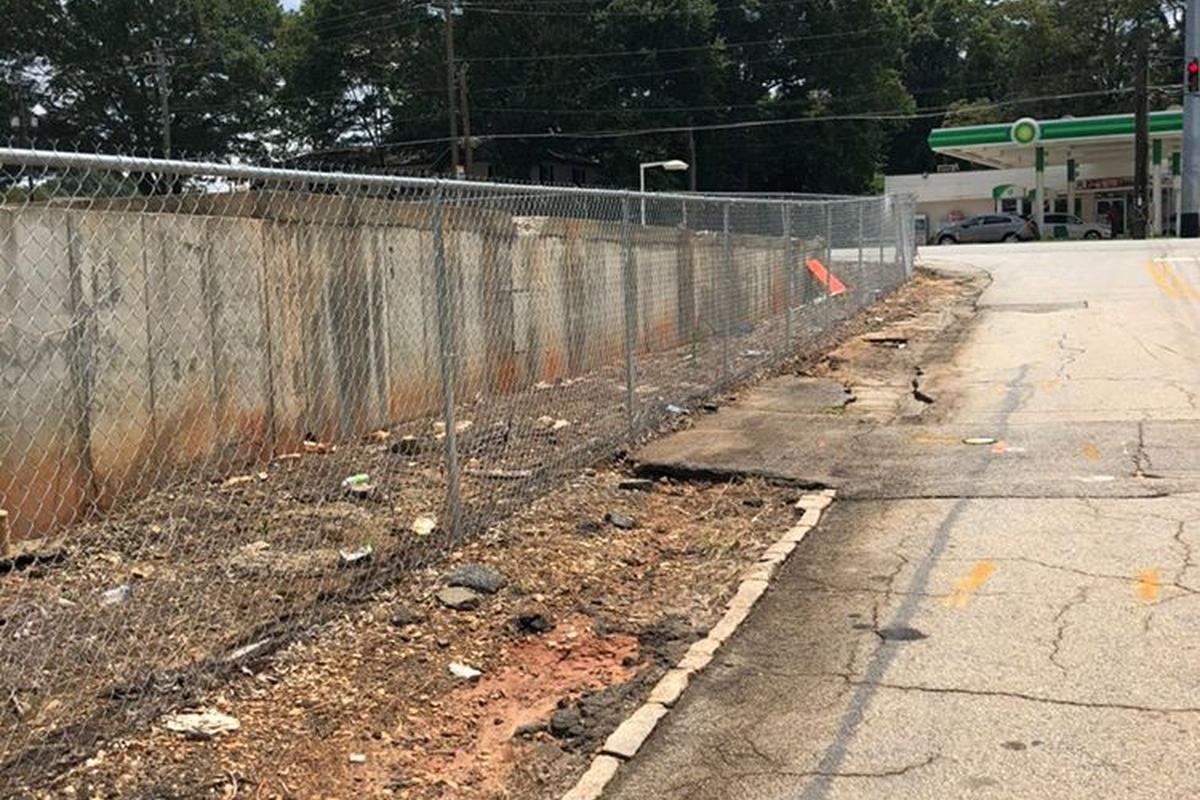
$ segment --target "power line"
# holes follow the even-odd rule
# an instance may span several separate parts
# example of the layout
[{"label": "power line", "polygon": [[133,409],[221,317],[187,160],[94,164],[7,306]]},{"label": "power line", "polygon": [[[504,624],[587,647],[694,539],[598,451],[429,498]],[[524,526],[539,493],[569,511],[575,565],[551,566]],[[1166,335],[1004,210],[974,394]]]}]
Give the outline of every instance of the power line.
[{"label": "power line", "polygon": [[[482,139],[500,140],[529,139],[596,140],[626,138],[654,134],[684,133],[689,130],[702,131],[735,130],[808,123],[853,121],[872,122],[904,121],[941,116],[952,109],[951,105],[937,108],[920,108],[910,112],[901,110],[808,116],[765,120],[756,120],[700,125],[682,125],[647,128],[569,133],[557,132],[512,133],[488,133],[478,135]],[[1019,98],[1002,101],[991,101],[988,106],[1003,107],[1049,101],[1126,93],[1133,90],[1129,87],[1114,89]],[[384,144],[381,148],[391,149],[445,143],[445,136]],[[323,154],[347,151],[334,149],[312,153]],[[1179,88],[1172,85],[1164,85],[1155,88]]]}]

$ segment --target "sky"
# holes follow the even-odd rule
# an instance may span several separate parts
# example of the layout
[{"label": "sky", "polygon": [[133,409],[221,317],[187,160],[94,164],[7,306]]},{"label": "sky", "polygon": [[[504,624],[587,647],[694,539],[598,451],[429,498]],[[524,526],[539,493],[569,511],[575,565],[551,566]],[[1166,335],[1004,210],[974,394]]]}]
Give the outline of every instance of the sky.
[{"label": "sky", "polygon": [[301,0],[280,0],[280,4],[284,9],[291,10],[296,10],[299,6]]}]

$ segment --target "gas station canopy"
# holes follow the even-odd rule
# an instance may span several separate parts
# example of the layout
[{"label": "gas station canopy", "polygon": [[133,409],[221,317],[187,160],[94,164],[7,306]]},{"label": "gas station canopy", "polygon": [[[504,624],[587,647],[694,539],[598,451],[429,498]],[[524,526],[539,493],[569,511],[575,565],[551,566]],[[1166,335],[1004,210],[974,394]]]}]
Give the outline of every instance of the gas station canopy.
[{"label": "gas station canopy", "polygon": [[[928,144],[934,152],[997,168],[1031,167],[1035,166],[1037,149],[1042,148],[1047,163],[1063,163],[1069,158],[1082,162],[1122,161],[1133,164],[1134,114],[1124,114],[1076,118],[1069,117],[1047,120],[1025,118],[1006,123],[934,129],[929,135]],[[1183,113],[1172,110],[1151,113],[1149,123],[1150,137],[1161,140],[1166,151],[1178,150],[1182,133]]]}]

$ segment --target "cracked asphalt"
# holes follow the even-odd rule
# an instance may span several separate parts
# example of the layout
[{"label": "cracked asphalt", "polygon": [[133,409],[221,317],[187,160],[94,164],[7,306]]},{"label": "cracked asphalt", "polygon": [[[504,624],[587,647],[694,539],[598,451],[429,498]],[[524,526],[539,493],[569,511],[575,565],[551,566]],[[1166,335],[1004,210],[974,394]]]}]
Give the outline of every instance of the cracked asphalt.
[{"label": "cracked asphalt", "polygon": [[[1196,404],[1200,384],[1200,246],[1183,243],[1103,243],[939,248],[922,254],[926,265],[989,277],[981,296],[890,333],[909,340],[889,376],[856,372],[853,359],[835,376],[861,399],[837,415],[815,413],[795,379],[771,382],[682,433],[651,444],[639,457],[647,471],[756,473],[836,486],[839,498],[790,559],[761,603],[604,794],[610,800],[733,798],[804,800],[855,798],[1194,798],[1200,796],[1200,443]],[[932,404],[907,397],[909,374]],[[995,439],[994,445],[966,446],[968,436]]]}]

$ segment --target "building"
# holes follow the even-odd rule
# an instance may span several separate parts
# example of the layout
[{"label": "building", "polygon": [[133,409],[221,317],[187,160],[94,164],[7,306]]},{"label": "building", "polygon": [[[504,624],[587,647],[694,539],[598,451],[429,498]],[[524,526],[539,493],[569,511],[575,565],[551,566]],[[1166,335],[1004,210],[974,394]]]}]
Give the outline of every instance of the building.
[{"label": "building", "polygon": [[[1116,236],[1126,233],[1137,210],[1133,194],[1134,152],[1134,116],[1129,114],[1045,120],[1022,118],[1014,122],[934,129],[927,139],[933,152],[964,162],[971,168],[926,174],[886,176],[885,191],[915,195],[918,213],[926,215],[930,232],[962,218],[989,212],[1011,212],[1040,218],[1042,213],[1073,213],[1086,221],[1108,222]],[[1151,156],[1151,202],[1147,214],[1150,232],[1159,235],[1177,230],[1179,178],[1183,112],[1172,110],[1150,114]]]}]

